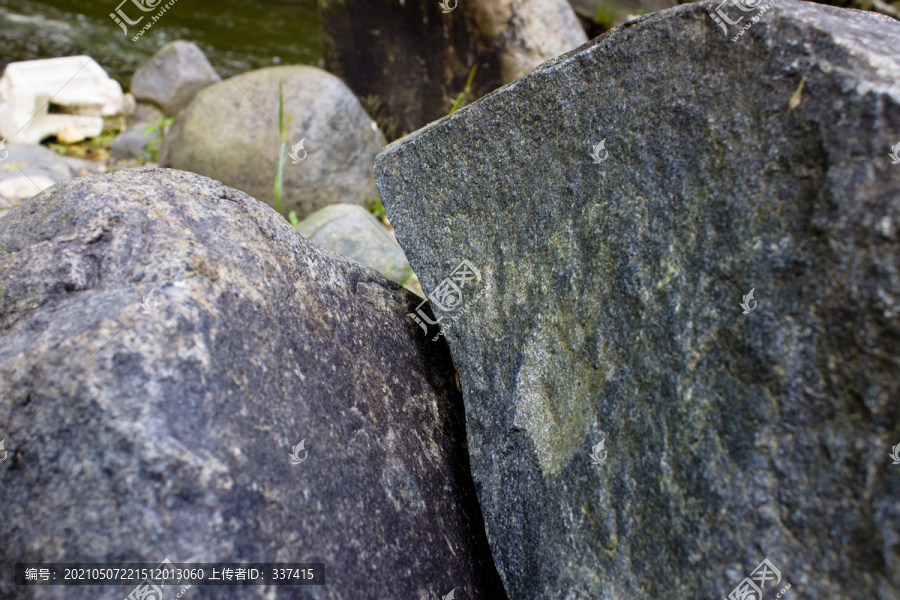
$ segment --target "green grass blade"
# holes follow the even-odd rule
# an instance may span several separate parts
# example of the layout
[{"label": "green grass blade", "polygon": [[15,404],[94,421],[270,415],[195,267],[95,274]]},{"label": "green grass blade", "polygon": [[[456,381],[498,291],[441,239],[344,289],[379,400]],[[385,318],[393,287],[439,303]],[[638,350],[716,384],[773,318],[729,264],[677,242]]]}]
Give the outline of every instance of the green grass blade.
[{"label": "green grass blade", "polygon": [[477,64],[471,68],[464,90],[458,97],[453,107],[450,112],[451,114],[457,110],[463,103],[467,97],[470,92],[473,79],[477,68]]}]

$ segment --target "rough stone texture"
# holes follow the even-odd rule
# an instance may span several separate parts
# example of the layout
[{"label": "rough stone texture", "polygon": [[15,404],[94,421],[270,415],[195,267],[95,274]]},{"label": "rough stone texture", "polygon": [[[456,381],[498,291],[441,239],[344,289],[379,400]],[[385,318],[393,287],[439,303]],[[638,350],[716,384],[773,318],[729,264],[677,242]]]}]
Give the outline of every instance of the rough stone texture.
[{"label": "rough stone texture", "polygon": [[[200,587],[189,590],[190,598],[240,599],[381,597],[386,589],[401,598],[436,598],[456,587],[458,598],[503,598],[502,585],[493,568],[468,467],[462,403],[447,346],[426,345],[405,316],[420,300],[370,270],[306,241],[269,208],[242,193],[195,174],[141,168],[63,183],[22,204],[0,221],[0,422],[10,455],[0,466],[0,570],[11,575],[16,561],[174,561],[325,562],[328,585],[320,588]],[[0,598],[124,598],[130,590],[106,587],[24,588],[0,577]],[[293,467],[288,455],[304,439],[307,460]]]},{"label": "rough stone texture", "polygon": [[448,114],[458,96],[463,91],[472,66],[478,65],[469,99],[475,99],[519,77],[541,63],[586,42],[587,38],[567,0],[446,0],[453,11],[443,14],[439,0],[407,0],[403,2],[370,0],[319,0],[323,37],[323,50],[327,68],[339,76],[370,106],[386,134],[393,139]]},{"label": "rough stone texture", "polygon": [[[305,66],[271,67],[249,72],[204,89],[175,121],[161,148],[159,164],[208,176],[245,192],[274,206],[274,181],[279,165],[280,134],[278,126],[279,82],[283,82],[284,116],[288,133],[283,179],[282,213],[287,216],[294,209],[301,220],[324,205],[346,202],[361,204],[377,195],[372,170],[375,157],[386,141],[353,94],[339,79],[322,70]],[[302,139],[305,145],[295,155],[303,161],[295,165],[287,154]]]},{"label": "rough stone texture", "polygon": [[221,80],[221,78],[209,62],[204,53],[193,43],[180,40],[176,40],[166,44],[144,64],[135,71],[131,81],[131,92],[138,102],[149,103],[156,106],[166,115],[174,116],[184,109],[199,91]]},{"label": "rough stone texture", "polygon": [[[473,471],[496,563],[511,598],[723,598],[767,556],[792,585],[790,599],[900,598],[900,473],[887,454],[900,440],[900,274],[900,166],[891,164],[889,150],[900,138],[900,23],[874,20],[861,13],[791,0],[781,0],[735,43],[708,17],[716,2],[689,4],[633,21],[442,121],[388,147],[376,160],[376,179],[394,231],[429,294],[466,258],[482,273],[463,290],[466,314],[447,333],[463,387]],[[605,438],[608,457],[593,466],[589,450]],[[755,287],[756,310],[744,316],[738,303]],[[588,154],[603,139],[607,153],[597,165]],[[461,311],[435,309],[445,319]],[[776,596],[769,583],[762,598]]]},{"label": "rough stone texture", "polygon": [[[366,209],[357,205],[345,204],[337,204],[327,206],[315,212],[297,225],[297,230],[309,240],[372,268],[394,282],[409,281],[411,268],[408,261],[393,232],[383,225]],[[421,294],[421,289],[417,283],[413,290]]]}]

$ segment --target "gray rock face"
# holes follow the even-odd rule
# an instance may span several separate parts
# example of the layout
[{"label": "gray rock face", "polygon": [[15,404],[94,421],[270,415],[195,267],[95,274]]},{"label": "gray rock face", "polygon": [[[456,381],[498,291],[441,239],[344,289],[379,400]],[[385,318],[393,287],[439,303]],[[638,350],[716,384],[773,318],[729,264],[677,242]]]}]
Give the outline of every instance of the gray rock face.
[{"label": "gray rock face", "polygon": [[142,158],[147,155],[146,145],[161,135],[158,131],[147,131],[148,127],[152,126],[153,123],[144,122],[140,123],[136,123],[118,135],[111,146],[110,154],[113,158],[121,160]]},{"label": "gray rock face", "polygon": [[380,223],[376,218],[363,207],[349,204],[337,204],[327,206],[315,212],[297,225],[297,230],[309,240],[374,269],[392,281],[398,282],[409,281],[411,270],[409,263],[393,232]]},{"label": "gray rock face", "polygon": [[304,66],[285,66],[248,72],[203,90],[176,120],[164,142],[160,154],[160,165],[193,172],[213,178],[274,206],[274,181],[279,165],[280,134],[278,126],[279,82],[283,82],[284,112],[287,132],[287,153],[301,141],[304,145],[296,150],[297,163],[286,154],[283,176],[282,214],[287,215],[294,209],[302,219],[323,206],[345,202],[361,204],[377,195],[372,170],[375,157],[386,141],[353,94],[339,79],[322,70]]},{"label": "gray rock face", "polygon": [[55,182],[65,181],[74,177],[75,173],[66,158],[41,145],[35,144],[5,143],[4,150],[0,148],[0,158],[4,158],[0,170],[0,179],[22,176],[33,177],[46,177]]},{"label": "gray rock face", "polygon": [[[475,99],[519,77],[541,63],[587,42],[587,38],[567,0],[408,0],[404,2],[378,3],[367,0],[319,0],[323,37],[323,52],[327,68],[342,78],[374,111],[383,130],[393,139],[447,115],[465,86],[472,66],[477,66],[469,99]],[[442,5],[452,8],[449,13],[442,11]]]},{"label": "gray rock face", "polygon": [[175,40],[165,45],[134,73],[131,83],[131,92],[139,103],[149,103],[156,106],[167,115],[174,116],[184,109],[199,91],[221,80],[221,78],[209,62],[204,53],[193,43],[180,40]]},{"label": "gray rock face", "polygon": [[22,200],[29,198],[58,182],[70,180],[76,175],[69,158],[60,156],[40,144],[4,143],[0,151],[0,204],[0,218],[10,209],[20,204]]},{"label": "gray rock face", "polygon": [[[790,582],[792,599],[899,598],[900,475],[887,454],[900,442],[900,273],[900,168],[888,154],[900,138],[900,22],[875,20],[857,11],[782,0],[753,23],[751,11],[725,33],[709,15],[719,4],[705,1],[650,15],[607,34],[452,116],[388,147],[376,161],[376,179],[396,234],[441,319],[464,315],[446,332],[463,385],[473,471],[496,563],[511,598],[725,598],[766,556],[782,575],[761,590],[768,600]],[[748,315],[738,305],[755,288]],[[733,22],[742,12],[730,5],[723,9]],[[479,272],[457,268],[466,258]],[[737,28],[754,24],[733,42]]]},{"label": "gray rock face", "polygon": [[[0,420],[10,456],[0,464],[0,557],[3,573],[12,573],[15,561],[141,561],[324,562],[328,585],[304,590],[301,597],[347,599],[381,596],[385,589],[402,598],[434,598],[456,588],[459,598],[504,597],[484,535],[465,448],[463,409],[447,347],[427,346],[404,316],[419,300],[376,274],[303,239],[274,211],[244,194],[205,178],[183,172],[143,169],[63,183],[24,203],[0,221]],[[298,588],[218,587],[191,590],[191,597],[233,599],[300,598]],[[0,598],[57,598],[61,588],[18,588],[5,576],[0,579]],[[97,587],[65,587],[65,598],[98,598]],[[104,587],[102,598],[124,598],[130,590]],[[292,448],[303,441],[300,464],[292,465]]]}]

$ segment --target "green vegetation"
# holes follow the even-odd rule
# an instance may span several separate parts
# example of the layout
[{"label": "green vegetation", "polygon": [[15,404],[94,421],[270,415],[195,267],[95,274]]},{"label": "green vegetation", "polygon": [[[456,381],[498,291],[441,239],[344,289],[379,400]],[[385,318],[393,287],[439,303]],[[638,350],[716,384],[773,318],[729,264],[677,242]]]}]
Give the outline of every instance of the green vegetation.
[{"label": "green vegetation", "polygon": [[284,120],[283,91],[283,83],[279,81],[279,122],[280,140],[279,161],[278,170],[276,175],[274,192],[275,198],[275,211],[282,215],[281,206],[281,202],[283,186],[283,172],[285,161],[286,138],[290,120],[290,114],[287,118],[287,124]]},{"label": "green vegetation", "polygon": [[60,155],[95,161],[103,161],[108,158],[110,149],[119,131],[116,127],[111,129],[103,131],[99,136],[87,139],[76,144],[65,144],[58,142],[45,142],[45,145],[56,153]]},{"label": "green vegetation", "polygon": [[469,93],[470,93],[473,79],[477,68],[477,64],[471,68],[464,90],[458,97],[450,112],[451,114],[464,105]]},{"label": "green vegetation", "polygon": [[615,19],[615,0],[605,0],[599,4],[593,19],[594,24],[603,26],[604,28],[608,30],[613,28]]},{"label": "green vegetation", "polygon": [[382,220],[386,218],[386,211],[380,197],[376,197],[366,200],[366,207],[377,219]]},{"label": "green vegetation", "polygon": [[145,133],[157,133],[157,136],[145,144],[145,153],[150,160],[155,162],[157,160],[159,151],[163,140],[169,128],[174,121],[174,117],[160,117],[156,124],[148,126],[145,130]]}]

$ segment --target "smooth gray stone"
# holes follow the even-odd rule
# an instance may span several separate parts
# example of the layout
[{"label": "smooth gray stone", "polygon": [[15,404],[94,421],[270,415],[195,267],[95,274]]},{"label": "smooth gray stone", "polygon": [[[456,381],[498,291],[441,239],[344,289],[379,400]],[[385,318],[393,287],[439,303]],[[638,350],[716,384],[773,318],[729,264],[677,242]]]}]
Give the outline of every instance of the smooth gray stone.
[{"label": "smooth gray stone", "polygon": [[337,204],[327,206],[315,212],[297,225],[298,232],[309,240],[374,269],[392,281],[400,282],[409,274],[410,266],[392,231],[383,226],[364,207],[348,204]]},{"label": "smooth gray stone", "polygon": [[[314,598],[436,598],[456,588],[458,598],[504,598],[490,554],[468,466],[462,403],[447,345],[426,343],[405,316],[420,300],[377,274],[308,241],[264,204],[208,178],[172,170],[132,169],[63,183],[13,209],[0,222],[0,422],[9,455],[0,465],[0,565],[1,598],[123,599],[134,586],[32,588],[12,584],[15,562],[300,562],[324,562],[327,585],[320,587],[196,587],[188,597],[225,599]],[[163,598],[173,598],[180,588],[171,585]]]},{"label": "smooth gray stone", "polygon": [[165,117],[165,114],[158,108],[155,105],[137,101],[133,117],[133,122],[138,123],[157,123],[160,119]]},{"label": "smooth gray stone", "polygon": [[[900,598],[900,470],[888,455],[900,439],[900,168],[888,155],[900,138],[900,23],[850,10],[791,0],[780,0],[756,21],[729,2],[722,11],[739,25],[723,31],[710,16],[720,2],[697,2],[650,15],[620,27],[451,116],[387,147],[376,160],[376,179],[395,232],[440,318],[462,317],[446,332],[463,386],[473,471],[494,556],[511,598],[572,599],[725,598],[767,556],[783,577],[762,589],[766,600],[791,583],[789,597],[807,599]],[[438,294],[455,271],[463,294]],[[481,273],[464,281],[457,267],[465,258]],[[739,303],[754,288],[755,310],[744,315]]]},{"label": "smooth gray stone", "polygon": [[160,132],[155,130],[148,133],[147,129],[156,123],[136,123],[118,135],[114,141],[109,154],[115,159],[121,160],[130,159],[139,159],[145,157],[147,154],[146,148],[148,143],[160,136]]},{"label": "smooth gray stone", "polygon": [[[6,142],[4,146],[8,155],[0,164],[0,180],[25,175],[33,177],[46,177],[56,182],[65,181],[71,179],[75,176],[75,172],[71,167],[68,159],[41,145],[35,144],[26,144]],[[0,149],[0,158],[4,157],[4,152]]]},{"label": "smooth gray stone", "polygon": [[[372,168],[375,157],[385,143],[384,138],[348,87],[336,77],[320,69],[306,66],[269,67],[245,73],[204,89],[176,120],[163,143],[159,156],[161,165],[205,175],[249,194],[275,207],[274,181],[278,172],[281,136],[279,128],[279,83],[283,84],[284,122],[286,133],[285,163],[283,169],[282,215],[295,211],[301,220],[325,205],[348,202],[362,205],[377,195]],[[298,161],[291,158],[293,148]]]},{"label": "smooth gray stone", "polygon": [[221,78],[209,62],[205,55],[194,43],[180,40],[176,40],[166,44],[145,63],[135,71],[132,77],[130,91],[134,96],[138,103],[148,103],[154,105],[167,115],[174,116],[186,107],[197,93],[206,87],[220,81]]},{"label": "smooth gray stone", "polygon": [[4,210],[15,207],[23,200],[31,197],[58,182],[66,181],[75,177],[77,173],[73,168],[75,159],[62,156],[43,146],[36,144],[27,144],[6,142],[0,150],[0,209]]}]

